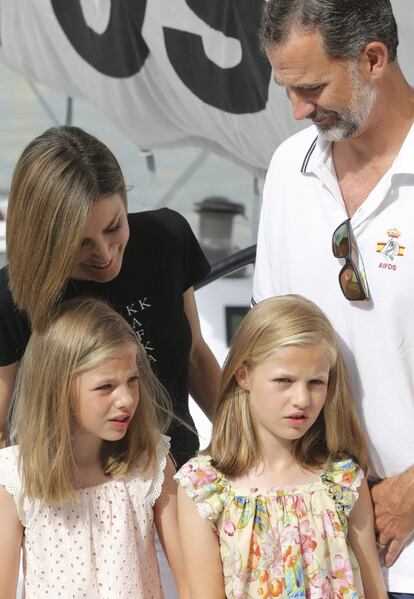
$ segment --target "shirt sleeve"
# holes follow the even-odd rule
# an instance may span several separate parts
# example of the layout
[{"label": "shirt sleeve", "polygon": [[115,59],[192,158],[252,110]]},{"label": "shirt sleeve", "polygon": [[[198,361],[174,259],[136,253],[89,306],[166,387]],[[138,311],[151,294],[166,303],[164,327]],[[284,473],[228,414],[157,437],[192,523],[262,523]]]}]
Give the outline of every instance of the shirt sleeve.
[{"label": "shirt sleeve", "polygon": [[0,486],[3,486],[8,493],[12,496],[15,502],[19,518],[24,526],[25,524],[25,517],[23,507],[22,491],[18,465],[19,455],[18,446],[12,446],[0,450]]},{"label": "shirt sleeve", "polygon": [[205,455],[199,455],[183,465],[174,477],[178,484],[182,486],[187,494],[194,502],[201,517],[209,520],[215,524],[223,510],[226,496],[227,496],[229,484],[219,472],[212,466],[210,457]]},{"label": "shirt sleeve", "polygon": [[181,214],[167,208],[171,221],[171,225],[181,249],[182,269],[182,292],[184,292],[198,282],[210,272],[210,265],[201,248],[199,243],[188,222]]},{"label": "shirt sleeve", "polygon": [[322,476],[322,480],[326,485],[329,493],[334,500],[339,515],[341,519],[349,517],[351,511],[359,496],[359,487],[364,477],[363,471],[355,461],[351,458],[332,461],[327,467]]},{"label": "shirt sleeve", "polygon": [[25,314],[19,311],[14,303],[9,289],[8,282],[7,268],[5,267],[0,270],[0,366],[6,366],[20,360],[26,348],[31,333],[29,323]]},{"label": "shirt sleeve", "polygon": [[269,203],[271,199],[270,184],[270,174],[267,175],[263,193],[263,198],[259,223],[257,245],[256,257],[253,282],[252,306],[265,299],[275,295],[274,286],[271,270],[271,262],[269,254],[269,235],[271,235],[269,228],[269,224],[271,220],[269,213]]},{"label": "shirt sleeve", "polygon": [[161,493],[164,481],[164,473],[167,463],[167,459],[170,449],[170,438],[165,435],[161,435],[156,450],[157,461],[156,466],[156,471],[150,485],[146,498],[152,508],[159,497]]}]

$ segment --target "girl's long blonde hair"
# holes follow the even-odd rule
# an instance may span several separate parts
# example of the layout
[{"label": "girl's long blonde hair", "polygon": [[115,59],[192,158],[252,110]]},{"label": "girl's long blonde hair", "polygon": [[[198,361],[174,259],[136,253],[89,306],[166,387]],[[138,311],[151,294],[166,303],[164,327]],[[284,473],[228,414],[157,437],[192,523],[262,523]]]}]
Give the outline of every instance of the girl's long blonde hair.
[{"label": "girl's long blonde hair", "polygon": [[47,325],[59,300],[63,293],[82,241],[87,220],[94,205],[99,199],[118,193],[126,202],[126,187],[120,166],[111,151],[95,137],[76,127],[63,126],[50,128],[36,138],[26,147],[18,161],[13,173],[9,197],[6,234],[9,283],[13,299],[19,309],[26,312],[33,328],[39,328]]},{"label": "girl's long blonde hair", "polygon": [[76,499],[73,477],[76,466],[72,450],[73,416],[73,384],[76,377],[106,360],[120,355],[126,346],[133,344],[136,348],[139,379],[139,401],[133,418],[123,439],[115,442],[103,441],[101,455],[103,472],[116,478],[128,472],[132,466],[139,464],[143,472],[155,466],[156,448],[160,432],[167,430],[172,412],[170,401],[165,391],[152,372],[145,351],[127,322],[121,316],[102,301],[90,298],[78,298],[61,304],[53,321],[45,330],[33,332],[22,360],[17,382],[16,405],[13,423],[19,445],[20,464],[25,494],[51,504],[59,504]]},{"label": "girl's long blonde hair", "polygon": [[211,456],[216,467],[226,476],[239,476],[245,474],[260,462],[260,450],[250,409],[249,392],[238,385],[235,375],[238,368],[243,365],[250,371],[280,348],[292,346],[319,346],[331,363],[326,402],[317,420],[304,436],[292,442],[292,453],[298,462],[305,467],[319,467],[328,460],[341,455],[351,455],[364,470],[367,466],[367,445],[356,411],[345,368],[334,331],[326,316],[314,303],[300,296],[288,295],[268,299],[261,302],[248,313],[237,331],[224,366],[218,402],[213,424],[211,443],[207,451]]}]

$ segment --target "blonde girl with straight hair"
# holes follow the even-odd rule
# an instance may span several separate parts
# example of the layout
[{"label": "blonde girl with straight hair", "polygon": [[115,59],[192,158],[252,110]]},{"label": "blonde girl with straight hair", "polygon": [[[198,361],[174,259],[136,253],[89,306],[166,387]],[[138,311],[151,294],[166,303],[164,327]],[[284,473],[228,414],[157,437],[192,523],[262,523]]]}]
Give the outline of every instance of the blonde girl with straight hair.
[{"label": "blonde girl with straight hair", "polygon": [[174,477],[179,481],[178,502],[180,533],[192,599],[244,599],[260,597],[342,599],[386,599],[386,594],[376,547],[370,496],[364,474],[367,468],[367,447],[354,405],[343,361],[333,329],[326,317],[316,305],[302,297],[293,295],[268,299],[255,306],[247,315],[238,329],[223,369],[218,406],[214,417],[211,444],[207,450],[185,464]]},{"label": "blonde girl with straight hair", "polygon": [[15,597],[21,548],[25,566],[25,598],[33,599],[48,597],[81,598],[115,597],[122,599],[137,597],[152,599],[163,597],[160,581],[153,534],[154,523],[177,581],[180,597],[187,597],[178,532],[176,509],[176,485],[172,479],[175,469],[169,456],[169,438],[163,435],[170,421],[171,409],[168,397],[152,371],[145,352],[134,332],[120,315],[103,302],[90,298],[80,298],[62,303],[48,328],[33,332],[22,361],[17,384],[17,400],[14,423],[19,445],[0,450],[0,519],[3,525],[0,540],[0,599]]},{"label": "blonde girl with straight hair", "polygon": [[184,463],[199,447],[188,405],[189,392],[206,414],[211,416],[219,385],[220,368],[201,333],[193,286],[209,272],[210,267],[187,221],[178,213],[167,208],[127,214],[127,189],[119,163],[108,147],[97,138],[77,127],[51,127],[28,144],[18,160],[12,178],[8,204],[7,227],[7,265],[0,270],[0,446],[14,386],[18,364],[24,353],[32,330],[47,327],[60,303],[79,296],[89,296],[107,301],[133,328],[145,348],[154,371],[172,399],[174,413],[189,426],[176,423],[171,431],[172,453],[178,464]]}]

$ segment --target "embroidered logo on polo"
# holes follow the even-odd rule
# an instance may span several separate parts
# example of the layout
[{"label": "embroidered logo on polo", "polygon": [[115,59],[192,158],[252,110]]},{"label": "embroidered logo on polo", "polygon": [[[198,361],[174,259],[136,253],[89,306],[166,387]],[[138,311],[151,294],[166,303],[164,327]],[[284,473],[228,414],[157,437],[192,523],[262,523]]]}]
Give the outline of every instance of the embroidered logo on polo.
[{"label": "embroidered logo on polo", "polygon": [[151,303],[147,296],[125,306],[126,314],[126,319],[139,339],[145,349],[150,362],[155,362],[157,361],[152,352],[156,351],[151,341],[145,338],[145,331],[144,326],[140,319],[140,313],[151,308]]},{"label": "embroidered logo on polo", "polygon": [[404,256],[405,246],[400,245],[399,239],[401,235],[400,231],[395,227],[387,230],[388,241],[377,242],[377,253],[381,253],[381,259],[386,261],[384,262],[381,261],[378,266],[379,268],[396,271],[397,269],[397,264],[393,262],[396,258]]}]

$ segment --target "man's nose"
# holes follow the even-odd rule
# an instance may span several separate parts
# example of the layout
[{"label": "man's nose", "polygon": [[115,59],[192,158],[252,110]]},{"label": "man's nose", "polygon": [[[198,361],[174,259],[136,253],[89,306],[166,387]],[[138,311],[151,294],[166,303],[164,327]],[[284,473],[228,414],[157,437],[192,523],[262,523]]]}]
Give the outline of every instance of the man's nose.
[{"label": "man's nose", "polygon": [[292,111],[293,117],[297,120],[302,120],[306,118],[315,111],[316,107],[314,102],[312,102],[299,94],[299,93],[289,90],[287,94],[292,106]]}]

